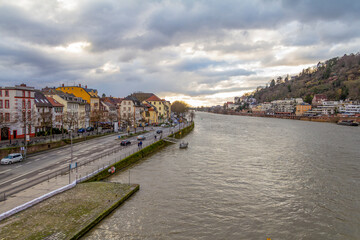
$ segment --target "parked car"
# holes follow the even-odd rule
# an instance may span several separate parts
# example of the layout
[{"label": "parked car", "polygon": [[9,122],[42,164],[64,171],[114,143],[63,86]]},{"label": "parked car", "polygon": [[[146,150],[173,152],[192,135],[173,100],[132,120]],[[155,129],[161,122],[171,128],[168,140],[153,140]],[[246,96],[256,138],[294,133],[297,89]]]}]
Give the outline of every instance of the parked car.
[{"label": "parked car", "polygon": [[144,135],[139,135],[138,137],[137,135],[137,140],[145,140],[146,139]]},{"label": "parked car", "polygon": [[1,160],[1,164],[11,164],[17,162],[21,162],[23,159],[23,157],[21,153],[13,153],[11,154],[10,154],[2,159]]},{"label": "parked car", "polygon": [[120,144],[122,146],[126,146],[131,144],[132,143],[128,140],[122,140]]},{"label": "parked car", "polygon": [[79,130],[78,128],[78,133],[84,133],[86,131],[85,128],[80,128]]},{"label": "parked car", "polygon": [[87,127],[86,130],[87,132],[94,131],[94,128],[92,127]]},{"label": "parked car", "polygon": [[163,131],[160,129],[156,131],[157,134],[161,134]]}]

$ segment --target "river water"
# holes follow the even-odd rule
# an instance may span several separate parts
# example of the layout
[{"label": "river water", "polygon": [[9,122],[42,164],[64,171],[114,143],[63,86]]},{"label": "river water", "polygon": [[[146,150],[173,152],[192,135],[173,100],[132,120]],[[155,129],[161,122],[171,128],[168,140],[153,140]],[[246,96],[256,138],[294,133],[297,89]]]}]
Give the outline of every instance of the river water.
[{"label": "river water", "polygon": [[[203,113],[196,113],[195,130],[184,139],[189,142],[189,149],[180,150],[177,145],[170,146],[132,167],[130,171],[130,182],[140,184],[140,191],[88,233],[83,239],[249,239],[360,239],[360,127],[349,127],[332,124],[279,119],[232,116]],[[128,182],[129,171],[112,177],[111,181]]]}]

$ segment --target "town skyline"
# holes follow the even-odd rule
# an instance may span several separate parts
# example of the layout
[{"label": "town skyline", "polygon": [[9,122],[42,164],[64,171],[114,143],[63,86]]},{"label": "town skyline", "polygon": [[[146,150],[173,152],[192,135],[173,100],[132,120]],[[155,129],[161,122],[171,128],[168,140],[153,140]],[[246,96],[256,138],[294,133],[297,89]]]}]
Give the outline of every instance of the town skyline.
[{"label": "town skyline", "polygon": [[254,90],[259,86],[265,86],[271,79],[288,74],[297,74],[303,69],[328,59],[358,52],[360,34],[357,30],[360,24],[359,13],[360,3],[348,0],[340,2],[336,1],[240,1],[148,1],[144,3],[136,1],[71,1],[67,0],[47,1],[40,0],[32,1],[23,0],[14,2],[0,1],[0,69],[2,73],[0,77],[0,86],[11,86],[22,83],[39,88],[46,86],[75,85],[88,85],[107,95],[122,96],[135,91],[155,92],[161,97],[173,101],[177,99],[182,100],[193,106],[208,106],[215,105]]}]

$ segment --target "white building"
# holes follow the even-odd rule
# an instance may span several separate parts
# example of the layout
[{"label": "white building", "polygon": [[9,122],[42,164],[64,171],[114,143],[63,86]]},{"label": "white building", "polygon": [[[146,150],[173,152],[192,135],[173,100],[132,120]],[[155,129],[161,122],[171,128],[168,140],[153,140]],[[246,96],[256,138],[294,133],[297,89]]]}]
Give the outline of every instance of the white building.
[{"label": "white building", "polygon": [[120,114],[122,123],[133,125],[138,125],[142,120],[142,112],[144,111],[144,107],[137,98],[131,95],[130,95],[125,98],[122,101],[120,105]]},{"label": "white building", "polygon": [[35,136],[34,117],[34,88],[26,86],[26,84],[21,84],[14,87],[0,87],[0,128],[1,140],[15,139],[24,138],[25,134],[31,137]]}]

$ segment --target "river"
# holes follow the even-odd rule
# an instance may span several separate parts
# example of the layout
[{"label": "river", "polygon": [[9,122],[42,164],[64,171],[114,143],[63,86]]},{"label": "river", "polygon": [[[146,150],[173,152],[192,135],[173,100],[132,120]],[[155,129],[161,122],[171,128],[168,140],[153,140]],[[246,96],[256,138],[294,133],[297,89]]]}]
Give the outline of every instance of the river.
[{"label": "river", "polygon": [[[219,115],[197,112],[195,119],[195,130],[184,139],[189,142],[189,149],[179,149],[178,145],[170,146],[132,167],[130,171],[130,182],[140,184],[140,191],[95,227],[83,239],[237,239],[356,239],[360,239],[360,127],[340,126],[333,124],[280,119]],[[112,181],[129,182],[129,171],[113,176]]]}]

